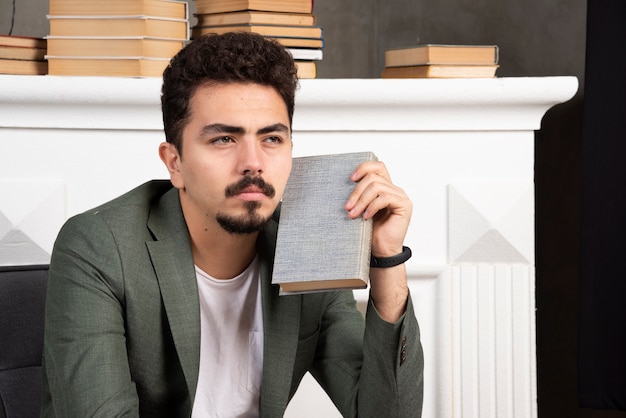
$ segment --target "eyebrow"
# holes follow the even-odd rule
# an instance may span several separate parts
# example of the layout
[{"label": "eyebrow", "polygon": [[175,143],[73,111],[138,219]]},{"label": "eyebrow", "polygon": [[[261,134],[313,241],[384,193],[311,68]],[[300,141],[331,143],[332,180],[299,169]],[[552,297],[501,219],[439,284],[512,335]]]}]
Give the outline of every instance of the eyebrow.
[{"label": "eyebrow", "polygon": [[215,124],[210,124],[203,127],[201,133],[204,137],[204,135],[208,135],[222,133],[241,133],[245,130],[241,127],[234,126],[223,124],[217,123]]},{"label": "eyebrow", "polygon": [[[217,123],[204,126],[201,133],[203,135],[208,135],[222,133],[240,134],[245,132],[243,127],[228,125],[226,124]],[[257,134],[265,134],[273,132],[280,132],[289,133],[289,128],[282,123],[277,123],[261,128],[257,132]]]},{"label": "eyebrow", "polygon": [[265,134],[273,132],[276,132],[289,133],[289,128],[285,125],[281,123],[275,123],[277,124],[270,125],[266,127],[262,128],[257,131],[257,134]]}]

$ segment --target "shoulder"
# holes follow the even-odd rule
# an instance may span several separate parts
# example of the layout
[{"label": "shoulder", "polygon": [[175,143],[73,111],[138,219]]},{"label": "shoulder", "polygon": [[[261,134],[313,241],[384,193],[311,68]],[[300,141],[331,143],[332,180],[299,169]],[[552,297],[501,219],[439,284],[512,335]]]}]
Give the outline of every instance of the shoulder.
[{"label": "shoulder", "polygon": [[144,208],[148,209],[158,204],[162,197],[174,188],[169,180],[151,180],[127,192],[112,200],[85,212],[87,214],[97,214],[104,215],[108,213],[113,213],[126,210],[133,208],[137,209]]},{"label": "shoulder", "polygon": [[[118,235],[139,236],[145,234],[147,220],[150,214],[154,209],[167,203],[163,202],[169,200],[177,203],[178,195],[169,180],[154,180],[145,183],[106,203],[71,217],[62,228],[57,239],[76,239],[78,235],[84,237],[96,237],[103,240],[110,235]],[[168,193],[173,196],[168,197]]]}]

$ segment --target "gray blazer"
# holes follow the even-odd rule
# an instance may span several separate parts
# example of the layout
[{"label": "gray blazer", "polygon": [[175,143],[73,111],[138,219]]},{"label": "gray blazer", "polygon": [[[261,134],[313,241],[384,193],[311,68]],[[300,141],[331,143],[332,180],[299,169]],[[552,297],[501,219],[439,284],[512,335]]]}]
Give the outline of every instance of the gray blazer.
[{"label": "gray blazer", "polygon": [[[151,181],[102,206],[72,218],[64,225],[56,241],[51,261],[46,307],[44,354],[44,392],[42,416],[69,418],[103,416],[190,417],[198,378],[200,351],[200,313],[194,266],[187,227],[181,211],[178,192],[169,181]],[[261,417],[281,417],[307,370],[315,377],[344,416],[416,417],[421,415],[423,380],[423,358],[418,328],[410,298],[404,318],[395,325],[381,320],[370,302],[365,321],[357,308],[351,291],[339,291],[280,297],[271,279],[277,223],[274,219],[259,237],[264,334],[264,354],[260,409]]]}]

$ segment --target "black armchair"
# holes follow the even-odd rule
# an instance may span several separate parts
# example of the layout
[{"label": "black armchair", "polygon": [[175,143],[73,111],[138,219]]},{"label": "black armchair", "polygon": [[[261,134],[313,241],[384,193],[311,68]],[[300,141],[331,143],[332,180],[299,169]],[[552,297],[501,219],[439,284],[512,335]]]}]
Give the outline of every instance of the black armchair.
[{"label": "black armchair", "polygon": [[44,266],[0,266],[0,418],[26,418],[39,416],[42,392],[42,349],[43,345],[45,301],[48,271],[48,265]]}]

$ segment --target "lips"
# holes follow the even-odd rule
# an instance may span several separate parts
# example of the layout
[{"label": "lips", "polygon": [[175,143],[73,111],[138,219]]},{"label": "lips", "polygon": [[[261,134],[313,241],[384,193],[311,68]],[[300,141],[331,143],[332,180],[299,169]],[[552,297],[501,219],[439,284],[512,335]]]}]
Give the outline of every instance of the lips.
[{"label": "lips", "polygon": [[261,193],[266,194],[262,189],[256,186],[250,186],[240,191],[240,195],[242,193]]}]

